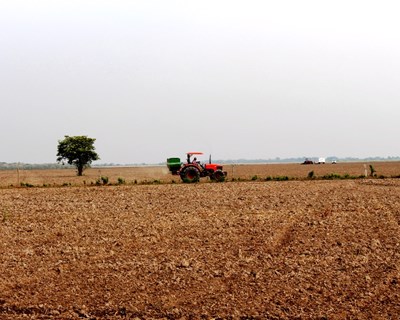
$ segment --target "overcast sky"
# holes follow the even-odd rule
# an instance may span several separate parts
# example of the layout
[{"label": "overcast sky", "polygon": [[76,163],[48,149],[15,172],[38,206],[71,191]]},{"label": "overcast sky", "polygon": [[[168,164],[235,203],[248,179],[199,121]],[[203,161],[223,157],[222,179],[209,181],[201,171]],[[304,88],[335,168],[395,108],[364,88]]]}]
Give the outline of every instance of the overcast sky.
[{"label": "overcast sky", "polygon": [[246,1],[224,0],[181,1],[173,0],[115,0],[111,1],[92,0],[0,0],[0,162],[50,163],[56,161],[57,143],[66,135],[86,135],[96,139],[95,147],[101,158],[100,163],[158,163],[173,155],[183,157],[186,151],[202,151],[218,159],[261,158],[316,156],[362,157],[373,156],[399,156],[400,119],[400,1],[250,0]]}]

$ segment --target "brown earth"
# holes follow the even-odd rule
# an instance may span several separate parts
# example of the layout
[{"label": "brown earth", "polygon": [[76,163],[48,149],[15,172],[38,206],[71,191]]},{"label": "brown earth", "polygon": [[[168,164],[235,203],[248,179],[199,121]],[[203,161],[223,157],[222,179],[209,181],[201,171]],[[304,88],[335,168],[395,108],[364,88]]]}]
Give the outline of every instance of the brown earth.
[{"label": "brown earth", "polygon": [[362,180],[204,183],[193,185],[178,184],[39,188],[0,188],[0,319],[117,319],[121,318],[156,319],[208,319],[212,318],[307,319],[397,319],[400,312],[400,179],[366,179]]}]

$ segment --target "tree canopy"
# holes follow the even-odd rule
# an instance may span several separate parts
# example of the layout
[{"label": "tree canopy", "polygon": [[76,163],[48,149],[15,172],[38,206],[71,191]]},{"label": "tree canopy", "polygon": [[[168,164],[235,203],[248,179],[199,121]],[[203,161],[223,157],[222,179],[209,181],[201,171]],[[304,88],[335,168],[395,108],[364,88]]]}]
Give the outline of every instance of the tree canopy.
[{"label": "tree canopy", "polygon": [[91,162],[100,159],[99,156],[95,151],[94,143],[96,139],[85,136],[70,136],[66,135],[64,139],[58,142],[57,162],[64,163],[65,160],[69,165],[73,165],[77,168],[77,172],[78,176],[81,176],[85,168],[90,167]]}]

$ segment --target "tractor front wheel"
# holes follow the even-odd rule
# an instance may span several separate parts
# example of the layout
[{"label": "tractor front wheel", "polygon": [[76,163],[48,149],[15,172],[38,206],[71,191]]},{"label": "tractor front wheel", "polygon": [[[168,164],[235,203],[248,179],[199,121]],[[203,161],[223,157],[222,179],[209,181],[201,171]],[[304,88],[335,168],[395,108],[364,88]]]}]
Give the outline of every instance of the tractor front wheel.
[{"label": "tractor front wheel", "polygon": [[198,168],[194,166],[187,166],[181,170],[180,175],[181,178],[184,183],[191,183],[198,182],[200,178],[200,172]]}]

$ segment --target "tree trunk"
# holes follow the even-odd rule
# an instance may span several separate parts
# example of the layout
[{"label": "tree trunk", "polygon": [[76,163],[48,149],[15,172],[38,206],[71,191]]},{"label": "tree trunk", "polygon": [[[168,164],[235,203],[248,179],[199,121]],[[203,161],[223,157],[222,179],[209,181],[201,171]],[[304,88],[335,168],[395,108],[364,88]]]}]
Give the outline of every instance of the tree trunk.
[{"label": "tree trunk", "polygon": [[83,165],[78,164],[77,167],[78,173],[77,174],[78,176],[82,176],[83,170]]}]

